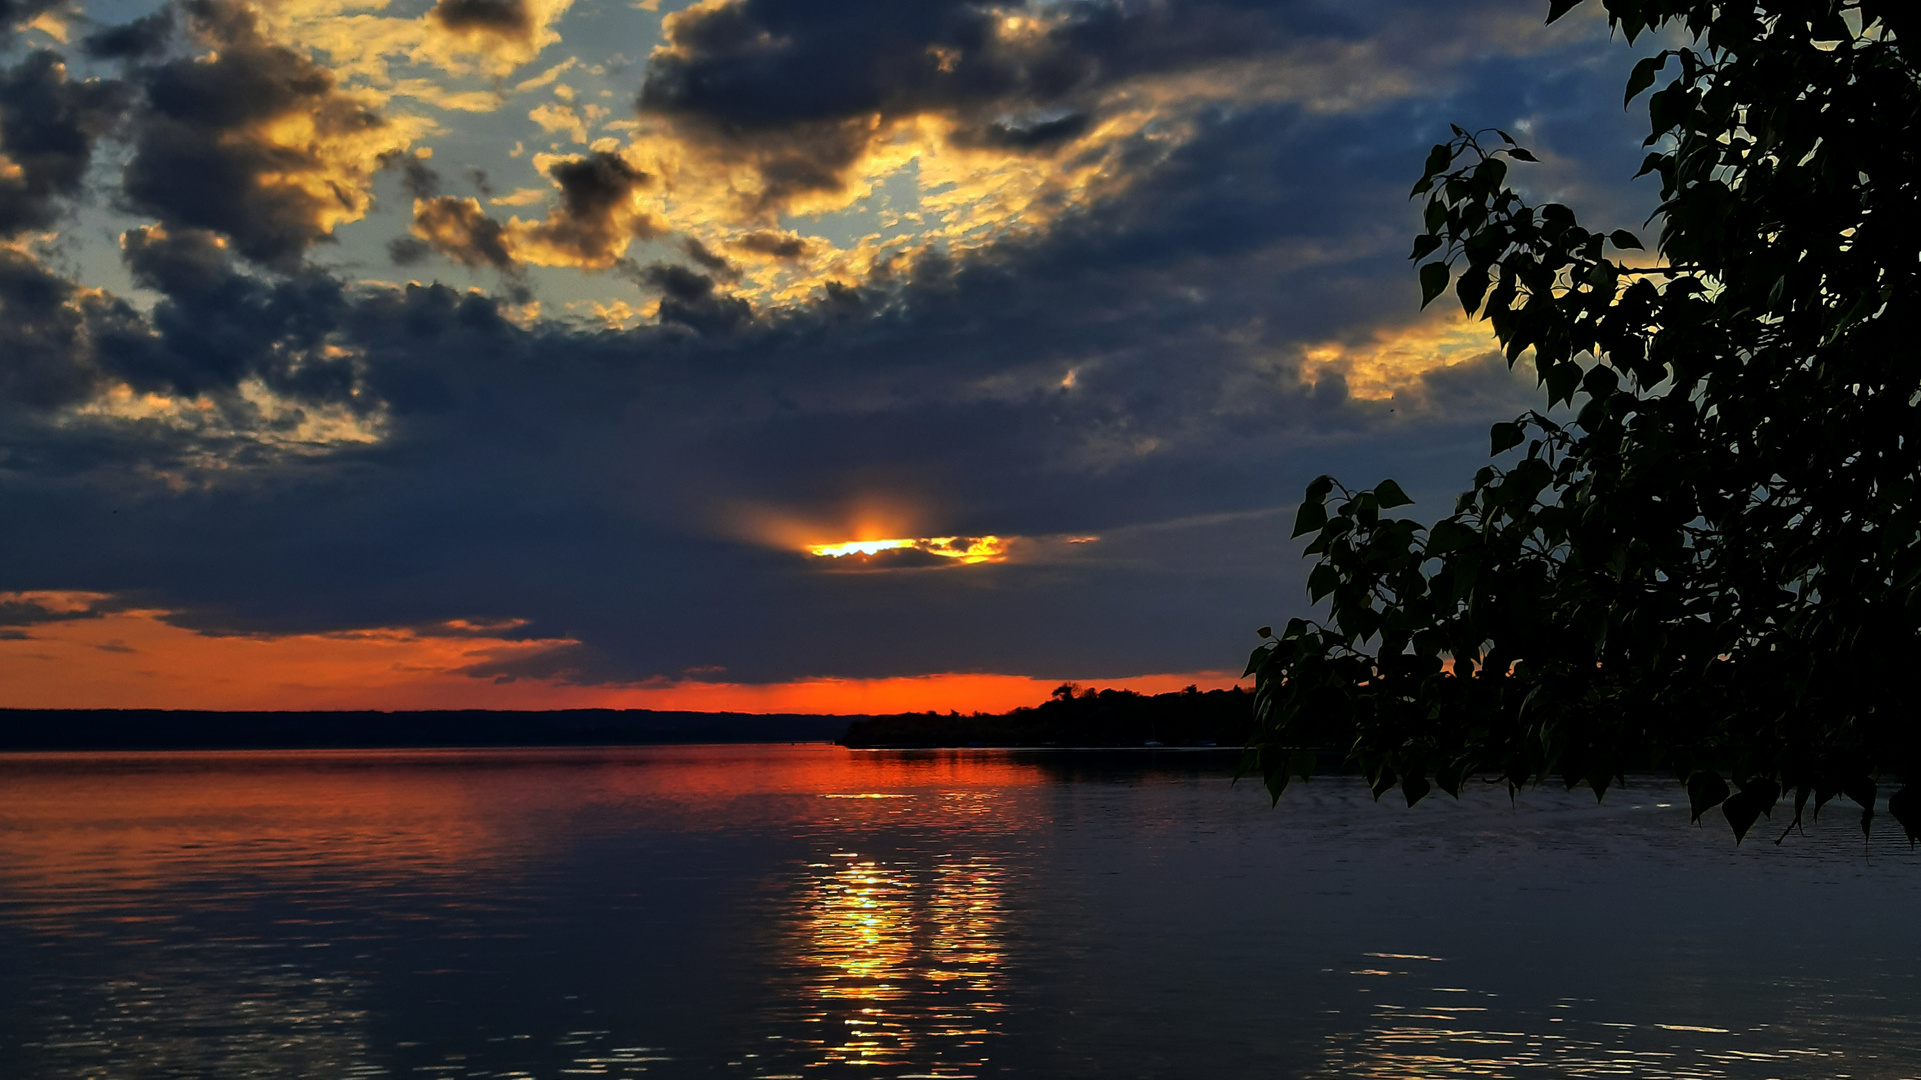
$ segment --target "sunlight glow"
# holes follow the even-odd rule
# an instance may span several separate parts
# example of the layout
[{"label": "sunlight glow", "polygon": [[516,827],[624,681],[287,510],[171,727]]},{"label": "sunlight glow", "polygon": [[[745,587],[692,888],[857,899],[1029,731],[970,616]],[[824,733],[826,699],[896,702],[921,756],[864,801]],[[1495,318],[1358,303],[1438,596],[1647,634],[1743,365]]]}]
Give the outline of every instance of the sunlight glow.
[{"label": "sunlight glow", "polygon": [[990,535],[978,537],[951,537],[880,539],[807,546],[809,553],[817,557],[837,559],[852,555],[869,556],[892,550],[916,550],[967,564],[1004,561],[1007,553],[1007,541],[1000,537]]}]

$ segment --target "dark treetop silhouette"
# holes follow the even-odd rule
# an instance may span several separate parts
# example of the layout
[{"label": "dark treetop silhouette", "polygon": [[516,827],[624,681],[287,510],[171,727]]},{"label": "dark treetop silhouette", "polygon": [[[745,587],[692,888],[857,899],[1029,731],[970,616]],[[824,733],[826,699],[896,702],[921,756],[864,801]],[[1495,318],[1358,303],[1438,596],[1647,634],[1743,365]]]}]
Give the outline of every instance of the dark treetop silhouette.
[{"label": "dark treetop silhouette", "polygon": [[[1462,132],[1434,149],[1413,195],[1426,197],[1425,231],[1413,245],[1425,304],[1452,286],[1465,310],[1490,321],[1511,365],[1530,350],[1555,420],[1535,412],[1492,428],[1493,456],[1453,512],[1429,527],[1383,514],[1410,501],[1392,481],[1354,492],[1323,476],[1308,487],[1294,535],[1311,535],[1310,597],[1330,600],[1325,623],[1296,619],[1254,652],[1258,765],[1275,797],[1314,760],[1299,751],[1298,725],[1337,717],[1354,731],[1354,756],[1379,796],[1398,784],[1409,803],[1482,774],[1520,786],[1553,777],[1603,793],[1630,768],[1663,764],[1687,783],[1695,817],[1720,804],[1738,839],[1791,793],[1794,825],[1838,793],[1859,804],[1868,830],[1880,781],[1918,776],[1913,674],[1921,609],[1921,367],[1914,354],[1921,225],[1917,69],[1905,46],[1921,17],[1914,0],[1603,0],[1611,27],[1629,40],[1665,28],[1685,42],[1635,66],[1625,100],[1652,89],[1645,165],[1661,182],[1659,257],[1642,257],[1635,234],[1586,230],[1565,205],[1529,205],[1504,183],[1511,163],[1535,159],[1504,132]],[[1888,800],[1911,842],[1921,830],[1914,786]],[[1582,0],[1552,0],[1550,22]]]}]

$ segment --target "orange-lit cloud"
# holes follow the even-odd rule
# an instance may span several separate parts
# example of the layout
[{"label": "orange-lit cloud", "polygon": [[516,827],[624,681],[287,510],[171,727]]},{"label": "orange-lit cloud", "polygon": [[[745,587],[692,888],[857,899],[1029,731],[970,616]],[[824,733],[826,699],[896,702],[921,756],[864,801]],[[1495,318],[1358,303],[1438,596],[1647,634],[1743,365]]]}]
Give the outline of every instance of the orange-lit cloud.
[{"label": "orange-lit cloud", "polygon": [[1008,541],[996,536],[989,535],[978,537],[943,537],[908,539],[886,539],[844,542],[836,544],[809,545],[809,553],[817,557],[836,559],[879,555],[884,553],[914,551],[963,564],[1004,561],[1007,555]]},{"label": "orange-lit cloud", "polygon": [[1370,400],[1383,400],[1418,387],[1423,377],[1437,370],[1484,358],[1500,348],[1489,323],[1463,315],[1458,306],[1443,304],[1432,314],[1413,323],[1374,329],[1364,337],[1334,340],[1308,345],[1301,350],[1302,376],[1312,383],[1335,374],[1345,379],[1350,396]]},{"label": "orange-lit cloud", "polygon": [[887,569],[917,566],[962,566],[1004,562],[1021,563],[1048,562],[1071,557],[1076,549],[1099,542],[1100,537],[1088,535],[923,535],[941,515],[912,498],[867,496],[840,508],[808,512],[759,504],[735,503],[720,510],[716,524],[723,534],[775,549],[804,553],[835,569]]},{"label": "orange-lit cloud", "polygon": [[[555,677],[485,678],[473,673],[579,645],[571,639],[520,639],[509,636],[516,623],[456,620],[421,628],[380,627],[331,633],[213,635],[170,624],[161,609],[113,609],[104,593],[0,593],[0,615],[27,610],[32,619],[13,618],[0,640],[0,708],[371,709],[468,708],[525,709],[601,707],[699,711],[853,714],[940,710],[999,712],[1043,701],[1061,680],[1002,674],[948,673],[873,679],[812,679],[764,685],[731,683],[696,677],[621,685],[583,685]],[[1230,672],[1151,674],[1097,683],[1155,694],[1196,684],[1208,689],[1235,684]]]}]

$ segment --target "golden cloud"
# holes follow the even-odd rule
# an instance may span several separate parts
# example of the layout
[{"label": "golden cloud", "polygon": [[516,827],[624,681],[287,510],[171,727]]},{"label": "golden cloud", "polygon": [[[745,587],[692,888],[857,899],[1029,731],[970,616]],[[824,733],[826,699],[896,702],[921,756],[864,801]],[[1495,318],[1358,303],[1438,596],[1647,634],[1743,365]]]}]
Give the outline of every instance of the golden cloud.
[{"label": "golden cloud", "polygon": [[1467,317],[1456,307],[1443,307],[1439,313],[1405,325],[1377,329],[1355,340],[1333,340],[1307,345],[1300,352],[1302,379],[1311,383],[1335,374],[1346,380],[1349,396],[1366,400],[1384,400],[1416,388],[1424,377],[1438,370],[1481,359],[1499,351],[1499,344],[1488,322]]},{"label": "golden cloud", "polygon": [[449,75],[504,79],[561,39],[554,27],[573,0],[440,0],[424,14],[410,18],[384,14],[385,0],[282,0],[260,8],[261,19],[277,40],[298,42],[325,55],[336,75],[379,89],[394,87],[398,81],[391,67],[396,62],[435,67]]}]

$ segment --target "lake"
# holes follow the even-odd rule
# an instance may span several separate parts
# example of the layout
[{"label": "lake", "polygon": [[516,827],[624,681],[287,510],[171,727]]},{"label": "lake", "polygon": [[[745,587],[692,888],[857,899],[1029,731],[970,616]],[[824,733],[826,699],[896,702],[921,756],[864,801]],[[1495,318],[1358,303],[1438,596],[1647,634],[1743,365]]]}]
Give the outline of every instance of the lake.
[{"label": "lake", "polygon": [[1590,793],[1484,788],[1410,808],[1372,800],[1357,779],[1322,776],[1271,806],[1257,784],[1231,784],[1232,755],[1203,753],[861,752],[807,745],[535,750],[0,755],[0,1078],[719,1077],[1921,1077],[1921,863],[1887,816],[1866,845],[1847,802],[1778,847],[1765,821],[1737,848],[1716,811],[1705,829],[1688,825],[1685,795],[1668,781],[1637,781],[1597,806]]}]

